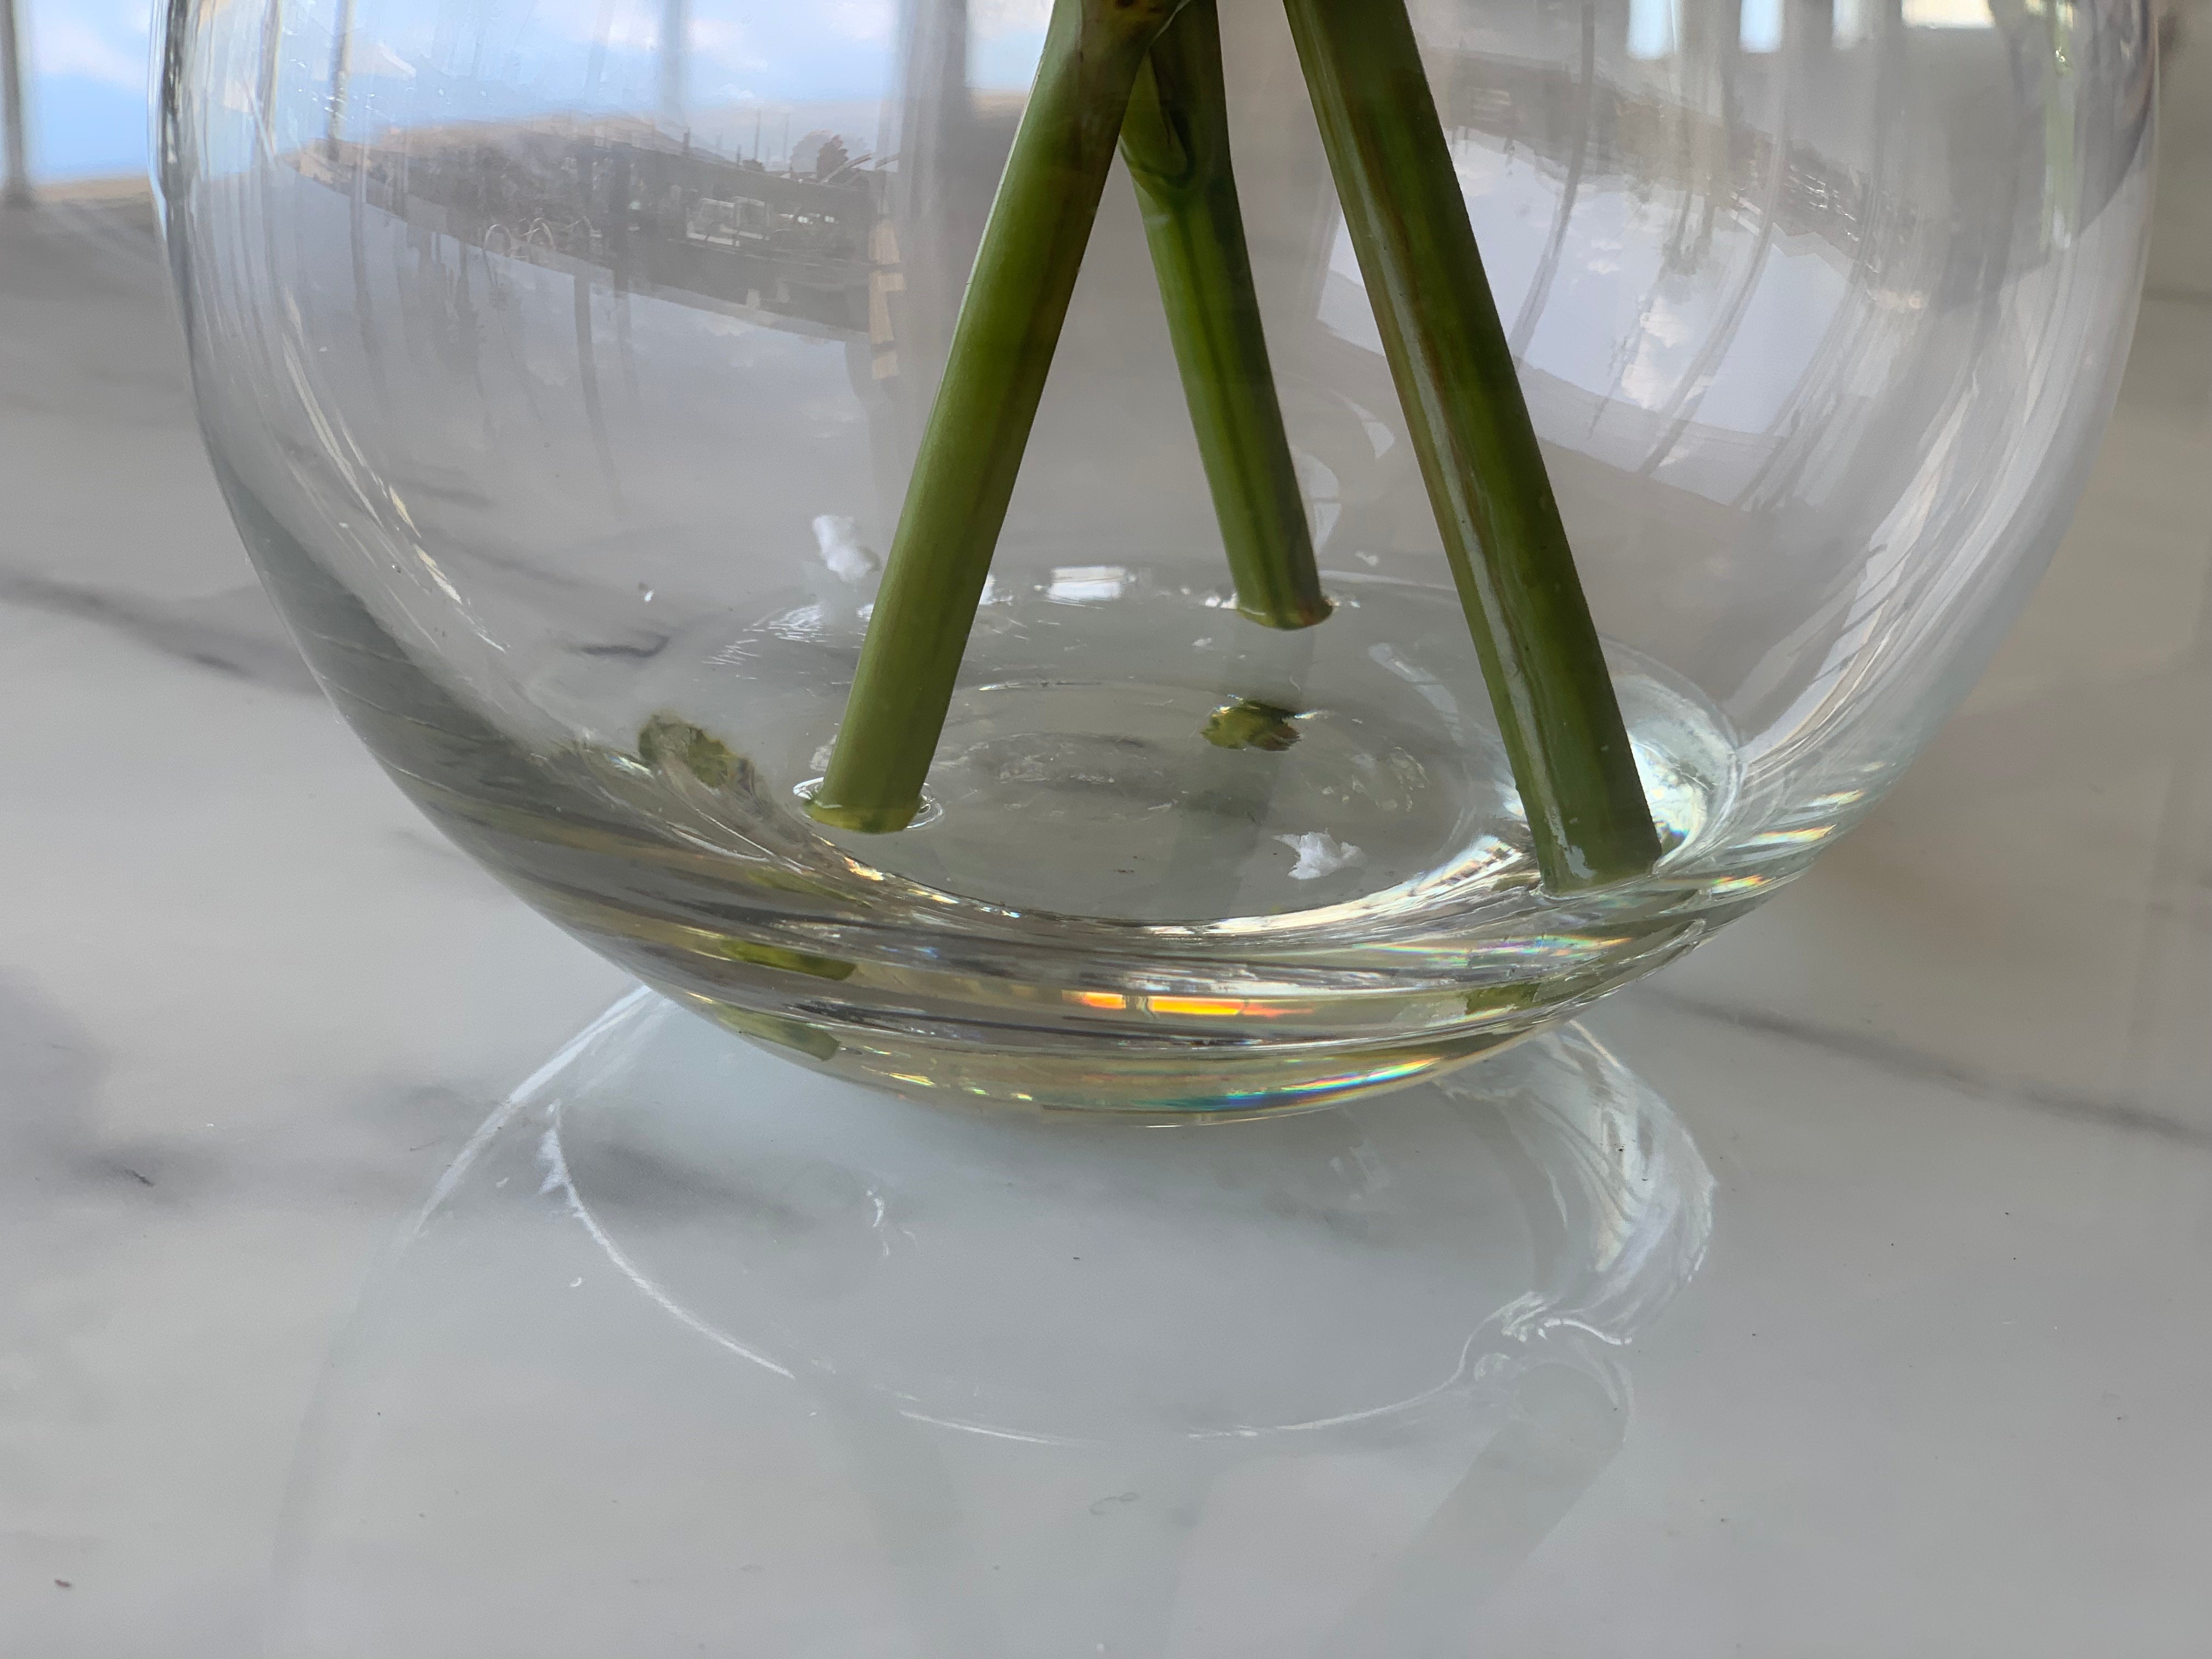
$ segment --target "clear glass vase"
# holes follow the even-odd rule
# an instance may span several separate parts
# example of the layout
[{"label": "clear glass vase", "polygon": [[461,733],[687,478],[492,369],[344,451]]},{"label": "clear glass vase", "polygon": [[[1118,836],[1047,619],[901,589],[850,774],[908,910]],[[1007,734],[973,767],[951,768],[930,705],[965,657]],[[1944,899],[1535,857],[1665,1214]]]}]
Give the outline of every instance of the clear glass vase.
[{"label": "clear glass vase", "polygon": [[395,778],[446,831],[544,912],[664,992],[809,1062],[897,1088],[1144,1111],[1267,1109],[1400,1081],[1521,1035],[1657,966],[1774,891],[1869,808],[1972,679],[2060,535],[2116,385],[2143,252],[2154,62],[2144,6],[2010,0],[1590,0],[1579,6],[1414,0],[1410,21],[1664,852],[1649,874],[1578,892],[1547,885],[1279,0],[1219,0],[1226,104],[1252,279],[1302,506],[1334,615],[1286,632],[1241,615],[1132,180],[1116,161],[1098,210],[915,824],[888,835],[825,826],[806,810],[830,757],[969,275],[1046,40],[1047,0],[173,0],[165,54],[160,177],[209,446],[261,574],[337,704]]}]

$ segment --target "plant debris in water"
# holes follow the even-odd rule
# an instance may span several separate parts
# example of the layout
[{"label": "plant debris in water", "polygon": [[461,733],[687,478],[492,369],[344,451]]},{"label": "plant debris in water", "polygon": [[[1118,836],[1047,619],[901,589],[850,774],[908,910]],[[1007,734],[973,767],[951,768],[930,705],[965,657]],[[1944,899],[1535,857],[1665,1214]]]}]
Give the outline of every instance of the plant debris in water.
[{"label": "plant debris in water", "polygon": [[726,939],[718,942],[715,947],[719,953],[732,960],[783,971],[835,981],[848,980],[856,970],[855,963],[753,942]]},{"label": "plant debris in water", "polygon": [[669,713],[655,714],[640,730],[637,739],[638,754],[647,765],[658,769],[681,768],[709,788],[721,790],[747,781],[751,769],[749,763],[707,732]]},{"label": "plant debris in water", "polygon": [[1253,698],[1241,698],[1216,710],[1200,732],[1208,743],[1226,750],[1256,749],[1272,753],[1289,750],[1298,740],[1298,712]]}]

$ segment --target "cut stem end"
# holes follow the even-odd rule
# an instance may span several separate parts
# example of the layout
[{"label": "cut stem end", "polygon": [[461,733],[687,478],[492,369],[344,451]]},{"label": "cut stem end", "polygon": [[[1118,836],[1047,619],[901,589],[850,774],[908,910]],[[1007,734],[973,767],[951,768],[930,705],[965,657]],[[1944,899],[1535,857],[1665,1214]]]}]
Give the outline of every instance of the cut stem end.
[{"label": "cut stem end", "polygon": [[805,811],[811,818],[826,826],[863,834],[891,834],[906,829],[921,815],[921,803],[918,798],[910,803],[858,806],[841,805],[817,799],[806,802]]},{"label": "cut stem end", "polygon": [[1260,625],[1280,631],[1294,631],[1315,626],[1326,620],[1334,613],[1333,602],[1322,599],[1292,609],[1264,610],[1239,603],[1237,607],[1239,615]]}]

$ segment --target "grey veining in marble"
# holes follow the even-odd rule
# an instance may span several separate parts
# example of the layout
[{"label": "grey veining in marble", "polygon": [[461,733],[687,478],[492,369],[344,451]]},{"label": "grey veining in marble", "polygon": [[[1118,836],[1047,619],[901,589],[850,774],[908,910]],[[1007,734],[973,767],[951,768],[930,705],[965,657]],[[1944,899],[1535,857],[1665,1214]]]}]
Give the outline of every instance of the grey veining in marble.
[{"label": "grey veining in marble", "polygon": [[182,662],[298,693],[319,696],[319,690],[258,586],[247,585],[198,599],[151,602],[127,591],[105,590],[36,574],[0,576],[0,604],[91,623]]},{"label": "grey veining in marble", "polygon": [[[1463,1650],[1561,1659],[2195,1659],[2212,1648],[2212,26],[2195,12],[2171,60],[2151,283],[2119,409],[2075,526],[2045,585],[1974,696],[1877,815],[1765,912],[1592,1016],[1588,1027],[1676,1116],[1715,1176],[1713,1241],[1697,1277],[1624,1352],[1620,1433],[1532,1539],[1484,1576]],[[626,988],[428,833],[310,690],[252,580],[199,453],[159,259],[142,210],[64,201],[0,219],[0,844],[10,876],[0,908],[0,1659],[228,1659],[258,1650],[301,1428],[332,1345],[389,1238],[505,1094]],[[1105,1527],[1136,1518],[1133,1482],[1092,1493]],[[659,1651],[611,1614],[602,1652]],[[807,1650],[732,1634],[729,1653]],[[455,1652],[502,1654],[495,1632]]]}]

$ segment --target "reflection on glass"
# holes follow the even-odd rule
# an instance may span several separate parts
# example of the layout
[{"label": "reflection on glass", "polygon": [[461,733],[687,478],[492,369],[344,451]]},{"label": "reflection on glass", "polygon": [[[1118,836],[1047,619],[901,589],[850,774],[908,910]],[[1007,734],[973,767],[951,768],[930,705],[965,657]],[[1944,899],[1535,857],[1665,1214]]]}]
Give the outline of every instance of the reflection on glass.
[{"label": "reflection on glass", "polygon": [[1741,0],[1739,28],[1739,44],[1747,53],[1766,54],[1781,50],[1784,32],[1785,0]]},{"label": "reflection on glass", "polygon": [[1632,60],[1649,61],[1664,58],[1674,54],[1680,34],[1680,14],[1681,0],[1628,0],[1627,52]]},{"label": "reflection on glass", "polygon": [[1987,29],[1995,26],[1990,0],[1902,0],[1903,21],[1909,27],[1939,29]]},{"label": "reflection on glass", "polygon": [[1459,1649],[1487,1595],[1577,1500],[1622,1443],[1631,1410],[1623,1351],[1697,1271],[1711,1225],[1711,1177],[1674,1114],[1607,1053],[1571,1027],[1449,1080],[1323,1112],[1181,1128],[915,1105],[798,1071],[641,994],[610,1012],[488,1122],[385,1265],[337,1359],[301,1458],[288,1532],[276,1651],[289,1659],[441,1651],[826,1653],[1385,1656]]}]

